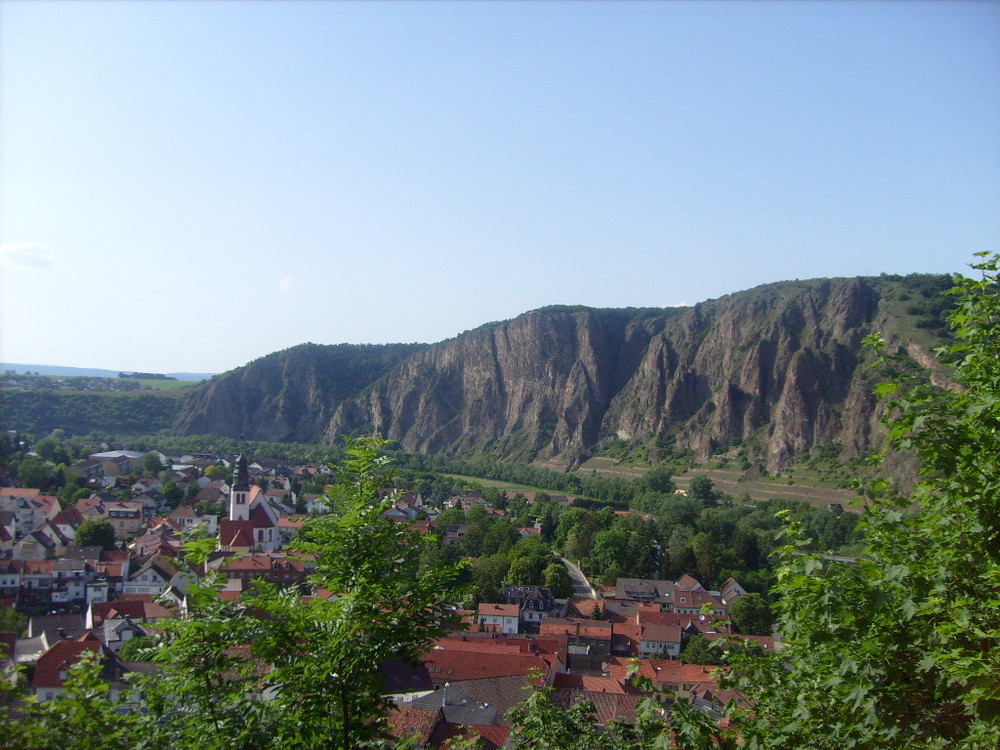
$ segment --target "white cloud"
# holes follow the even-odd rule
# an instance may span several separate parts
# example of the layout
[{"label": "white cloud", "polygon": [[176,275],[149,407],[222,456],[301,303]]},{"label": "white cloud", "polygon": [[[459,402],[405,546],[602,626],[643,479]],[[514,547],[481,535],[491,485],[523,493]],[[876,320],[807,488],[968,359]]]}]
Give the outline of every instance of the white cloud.
[{"label": "white cloud", "polygon": [[680,302],[668,303],[664,305],[665,308],[686,307],[690,307],[692,304],[686,301],[682,301]]},{"label": "white cloud", "polygon": [[276,292],[284,294],[284,293],[288,293],[291,289],[293,281],[293,276],[287,276],[279,281]]},{"label": "white cloud", "polygon": [[37,243],[20,243],[0,245],[0,266],[5,268],[26,267],[44,268],[52,265],[52,252],[47,246]]}]

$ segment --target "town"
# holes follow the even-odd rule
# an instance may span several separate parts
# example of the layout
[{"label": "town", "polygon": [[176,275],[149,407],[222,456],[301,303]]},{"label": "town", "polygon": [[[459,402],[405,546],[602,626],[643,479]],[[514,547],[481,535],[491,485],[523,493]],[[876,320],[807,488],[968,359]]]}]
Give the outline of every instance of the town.
[{"label": "town", "polygon": [[[185,618],[190,588],[211,572],[222,581],[216,593],[225,601],[236,601],[259,580],[313,596],[321,595],[308,584],[314,567],[309,557],[286,549],[310,518],[331,511],[324,495],[294,491],[306,480],[330,477],[331,467],[243,457],[112,450],[92,454],[67,469],[94,491],[64,507],[56,497],[31,488],[0,487],[0,593],[3,608],[29,614],[25,634],[3,633],[7,675],[25,671],[27,692],[42,703],[63,693],[70,667],[89,651],[99,659],[113,699],[129,695],[130,674],[155,674],[156,665],[144,660],[143,647],[154,645],[165,618]],[[454,625],[413,666],[388,659],[383,666],[384,694],[393,701],[388,723],[398,737],[415,737],[418,747],[440,747],[448,738],[477,736],[483,747],[503,747],[511,727],[510,710],[524,700],[533,687],[545,686],[556,706],[591,701],[599,726],[636,723],[638,703],[649,696],[666,705],[682,697],[714,720],[724,722],[725,706],[740,696],[717,685],[723,667],[685,662],[682,653],[689,640],[740,642],[765,652],[783,647],[775,636],[734,633],[729,607],[748,592],[732,577],[712,591],[688,573],[673,581],[618,577],[612,585],[591,585],[577,566],[564,560],[570,585],[557,592],[546,586],[503,582],[494,601],[478,601],[471,610],[453,601]],[[393,499],[383,518],[437,538],[455,556],[470,525],[446,522],[459,509],[504,517],[479,491],[452,492],[444,499],[426,497],[418,490],[384,487],[379,495]],[[201,567],[185,562],[185,545],[190,539],[212,540],[210,553]],[[524,545],[539,544],[542,521],[511,531]],[[559,495],[551,500],[571,507],[575,499]],[[168,483],[173,502],[162,493]]]}]

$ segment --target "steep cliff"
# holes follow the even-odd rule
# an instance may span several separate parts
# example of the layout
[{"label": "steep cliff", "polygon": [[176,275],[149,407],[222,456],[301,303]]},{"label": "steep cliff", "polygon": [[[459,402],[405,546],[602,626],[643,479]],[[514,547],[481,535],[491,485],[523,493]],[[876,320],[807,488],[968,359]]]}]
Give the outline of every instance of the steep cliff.
[{"label": "steep cliff", "polygon": [[374,382],[402,360],[426,346],[422,344],[348,345],[328,346],[305,344],[260,358],[244,366],[212,378],[187,398],[175,426],[175,431],[182,434],[213,434],[236,438],[279,442],[284,441],[313,442],[321,435],[338,405]]},{"label": "steep cliff", "polygon": [[347,377],[354,351],[340,347],[295,348],[266,358],[214,380],[187,402],[179,430],[186,433],[207,432],[267,440],[334,441],[344,434],[374,433],[396,440],[405,450],[423,452],[486,452],[522,460],[553,458],[573,464],[611,438],[646,443],[654,450],[689,450],[702,459],[727,446],[742,442],[770,470],[781,467],[819,443],[838,442],[849,456],[867,450],[876,441],[878,416],[871,390],[875,378],[865,365],[870,358],[860,341],[875,329],[887,332],[920,368],[937,368],[928,352],[939,329],[938,289],[947,286],[947,277],[819,279],[771,284],[686,308],[638,309],[543,308],[502,323],[489,324],[438,344],[388,352],[364,377]]},{"label": "steep cliff", "polygon": [[343,433],[372,432],[397,440],[409,452],[484,451],[522,459],[558,457],[570,464],[609,435],[631,441],[656,441],[674,450],[690,449],[700,459],[741,440],[748,443],[772,471],[819,444],[832,441],[844,444],[848,456],[870,448],[879,422],[861,342],[876,320],[892,329],[900,305],[882,294],[896,282],[860,278],[777,283],[678,310],[611,310],[551,308],[530,312],[508,322],[487,326],[433,346],[411,357],[362,395],[338,407],[323,437],[329,441]]}]

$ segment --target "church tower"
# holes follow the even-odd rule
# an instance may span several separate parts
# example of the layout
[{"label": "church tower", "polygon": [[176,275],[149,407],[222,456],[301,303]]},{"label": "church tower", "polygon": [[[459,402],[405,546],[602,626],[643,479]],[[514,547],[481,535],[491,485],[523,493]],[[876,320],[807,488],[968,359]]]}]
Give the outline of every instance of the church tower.
[{"label": "church tower", "polygon": [[229,521],[249,521],[250,503],[250,484],[246,458],[241,453],[236,460],[236,467],[233,473],[230,496]]}]

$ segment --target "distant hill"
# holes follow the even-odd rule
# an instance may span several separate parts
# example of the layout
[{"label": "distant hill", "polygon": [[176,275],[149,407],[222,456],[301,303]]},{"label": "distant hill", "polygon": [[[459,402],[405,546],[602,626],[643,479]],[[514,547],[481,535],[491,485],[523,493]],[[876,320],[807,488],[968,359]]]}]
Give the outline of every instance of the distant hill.
[{"label": "distant hill", "polygon": [[[36,373],[40,375],[70,377],[100,377],[117,378],[121,371],[95,368],[83,368],[63,366],[11,363],[0,363],[0,372],[5,372],[13,370],[16,374]],[[202,381],[211,378],[216,373],[204,373],[172,372],[174,373],[162,373],[181,381]],[[131,372],[127,370],[123,372]]]},{"label": "distant hill", "polygon": [[352,344],[320,345],[310,343],[297,346],[262,357],[244,366],[219,375],[202,384],[186,398],[175,427],[181,434],[214,434],[236,438],[278,442],[314,442],[319,440],[338,406],[347,400],[355,397],[397,367],[400,363],[428,346],[423,344],[356,345]]}]

